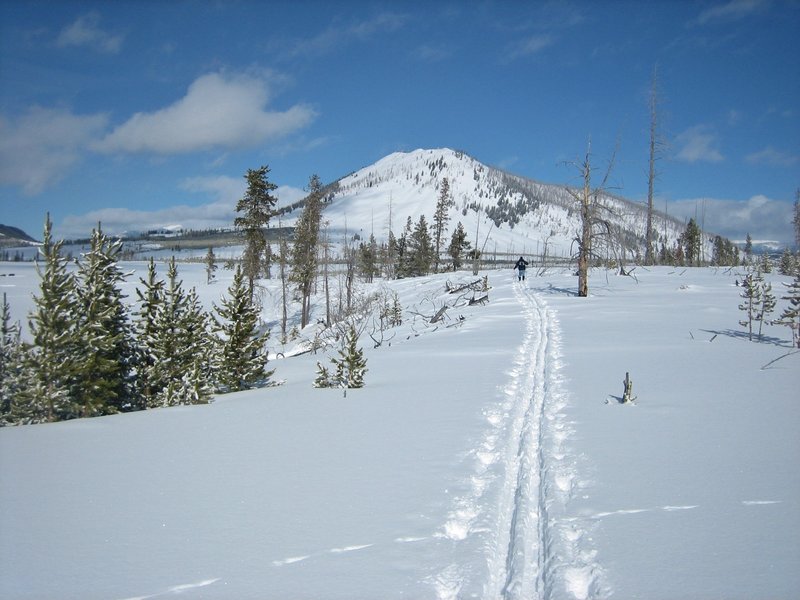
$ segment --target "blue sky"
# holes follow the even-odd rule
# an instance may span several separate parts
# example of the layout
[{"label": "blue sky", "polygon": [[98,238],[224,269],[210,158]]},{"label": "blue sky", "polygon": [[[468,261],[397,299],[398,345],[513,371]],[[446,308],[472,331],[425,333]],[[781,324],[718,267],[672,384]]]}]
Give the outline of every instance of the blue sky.
[{"label": "blue sky", "polygon": [[618,147],[612,178],[616,194],[643,201],[647,191],[648,97],[653,69],[658,68],[661,153],[656,191],[658,207],[685,217],[704,207],[706,228],[737,239],[750,232],[755,239],[792,240],[791,209],[800,178],[800,4],[795,0],[532,2],[438,2],[186,1],[46,2],[6,0],[0,3],[0,221],[39,237],[45,213],[50,210],[58,236],[85,237],[99,219],[110,232],[153,225],[216,226],[232,223],[234,203],[243,191],[245,170],[267,164],[283,198],[297,198],[312,172],[329,182],[399,150],[446,147],[462,150],[486,163],[549,183],[576,183],[576,172],[565,164],[581,156],[591,136],[595,163],[602,169]]}]

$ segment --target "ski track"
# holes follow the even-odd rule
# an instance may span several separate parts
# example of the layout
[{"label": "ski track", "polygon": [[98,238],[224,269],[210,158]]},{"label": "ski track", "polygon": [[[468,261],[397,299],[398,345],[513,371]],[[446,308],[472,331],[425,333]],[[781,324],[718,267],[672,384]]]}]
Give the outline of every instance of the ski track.
[{"label": "ski track", "polygon": [[[565,447],[573,431],[562,411],[568,401],[560,386],[560,340],[557,319],[539,295],[525,285],[513,284],[513,291],[525,318],[525,335],[515,357],[509,380],[502,391],[503,400],[484,411],[488,426],[479,445],[472,453],[475,465],[469,492],[456,500],[448,520],[437,535],[457,543],[475,534],[485,538],[486,568],[482,583],[474,570],[454,562],[430,579],[439,600],[457,599],[464,589],[476,590],[470,595],[490,600],[548,600],[555,598],[586,600],[605,597],[600,584],[602,570],[596,560],[589,533],[591,519],[564,519],[564,508],[574,492],[585,484],[577,479],[577,460]],[[489,487],[500,490],[491,507],[480,499]]]}]

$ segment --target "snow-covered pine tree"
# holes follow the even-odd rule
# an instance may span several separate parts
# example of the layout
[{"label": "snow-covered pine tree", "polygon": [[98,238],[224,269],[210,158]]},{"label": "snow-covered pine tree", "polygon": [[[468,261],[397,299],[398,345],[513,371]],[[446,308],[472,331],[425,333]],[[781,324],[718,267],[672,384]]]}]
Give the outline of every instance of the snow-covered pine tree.
[{"label": "snow-covered pine tree", "polygon": [[332,387],[331,375],[327,367],[326,367],[319,362],[317,362],[317,369],[316,376],[313,383],[313,387],[318,388],[327,388]]},{"label": "snow-covered pine tree", "polygon": [[745,312],[745,318],[739,321],[740,326],[747,328],[749,340],[752,341],[753,333],[753,322],[758,320],[759,311],[759,307],[762,301],[762,289],[760,281],[760,274],[751,270],[746,273],[742,283],[742,290],[739,296],[744,299],[743,303],[739,305],[739,309]]},{"label": "snow-covered pine tree", "polygon": [[433,261],[433,247],[427,221],[424,214],[421,214],[414,228],[414,230],[409,242],[409,246],[411,263],[411,274],[414,276],[422,276],[426,275],[430,272]]},{"label": "snow-covered pine tree", "polygon": [[23,363],[23,350],[21,340],[21,328],[19,322],[12,322],[10,308],[5,291],[0,309],[0,427],[15,423],[14,407],[16,398],[20,391]]},{"label": "snow-covered pine tree", "polygon": [[264,345],[269,333],[260,334],[258,330],[259,308],[250,296],[242,269],[237,267],[227,296],[222,298],[220,306],[214,305],[216,314],[212,315],[217,338],[215,377],[220,389],[226,391],[235,391],[252,388],[266,383],[273,372],[265,371],[266,361]]},{"label": "snow-covered pine tree", "polygon": [[135,364],[135,349],[132,326],[120,287],[128,276],[118,267],[118,256],[122,246],[121,241],[113,241],[104,234],[99,224],[93,231],[89,252],[84,254],[79,264],[76,291],[77,309],[76,337],[77,343],[75,360],[78,371],[74,392],[81,416],[86,417],[136,409],[138,402],[135,396],[134,374]]},{"label": "snow-covered pine tree", "polygon": [[[167,280],[162,301],[157,304],[153,322],[153,333],[151,339],[139,341],[145,343],[144,354],[152,357],[154,362],[149,371],[149,378],[146,384],[150,389],[148,396],[148,408],[179,405],[196,396],[195,391],[208,388],[208,353],[207,349],[208,335],[208,315],[202,310],[194,288],[188,294],[183,290],[182,280],[178,279],[177,265],[173,256],[168,267]],[[207,402],[207,395],[201,394],[197,402]]]},{"label": "snow-covered pine tree", "polygon": [[25,367],[30,376],[25,387],[19,394],[17,408],[20,415],[20,424],[48,422],[77,417],[79,413],[72,390],[76,377],[76,346],[75,329],[77,318],[75,312],[75,278],[68,268],[68,262],[61,252],[63,242],[53,242],[51,220],[47,213],[42,244],[39,250],[44,267],[36,266],[40,279],[40,293],[33,298],[35,307],[29,316],[29,327],[33,340],[33,346],[28,354]]},{"label": "snow-covered pine tree", "polygon": [[783,275],[791,276],[793,275],[798,264],[799,259],[795,257],[789,249],[790,248],[784,248],[779,265],[779,272]]},{"label": "snow-covered pine tree", "polygon": [[165,286],[164,280],[158,279],[154,261],[151,256],[148,265],[146,278],[140,278],[143,289],[137,287],[136,292],[139,302],[139,308],[136,314],[137,318],[135,324],[137,347],[138,386],[139,390],[137,408],[144,409],[155,404],[155,397],[160,389],[155,366],[158,359],[155,352],[156,335],[158,314],[164,302]]},{"label": "snow-covered pine tree", "polygon": [[763,276],[759,283],[761,287],[761,300],[758,309],[758,314],[759,328],[758,332],[759,342],[762,338],[762,327],[764,322],[768,320],[769,315],[773,313],[776,306],[776,299],[772,291],[771,283],[764,281]]},{"label": "snow-covered pine tree", "polygon": [[343,347],[339,352],[339,358],[333,358],[332,361],[336,368],[336,382],[346,388],[360,388],[364,386],[364,376],[367,371],[366,365],[367,363],[363,353],[363,349],[357,347],[358,339],[358,335],[354,327],[351,327],[346,334]]},{"label": "snow-covered pine tree", "polygon": [[305,200],[305,206],[295,228],[295,239],[291,251],[292,272],[289,279],[296,283],[300,293],[302,305],[301,312],[301,329],[308,324],[310,317],[310,305],[311,291],[317,272],[317,255],[322,205],[322,185],[318,175],[312,175],[309,180],[309,193]]},{"label": "snow-covered pine tree", "polygon": [[794,278],[792,282],[783,284],[787,287],[786,295],[781,297],[782,300],[787,300],[789,304],[784,310],[780,317],[778,323],[791,328],[792,336],[793,346],[800,348],[800,266],[795,268]]},{"label": "snow-covered pine tree", "polygon": [[265,165],[257,169],[248,169],[245,178],[247,182],[247,189],[244,196],[237,201],[236,212],[240,214],[234,220],[234,225],[243,234],[245,245],[243,260],[245,274],[249,282],[249,290],[252,296],[254,288],[254,281],[264,271],[262,261],[269,261],[270,257],[263,231],[268,225],[270,219],[273,215],[277,199],[272,193],[278,186],[268,180],[269,167]]}]

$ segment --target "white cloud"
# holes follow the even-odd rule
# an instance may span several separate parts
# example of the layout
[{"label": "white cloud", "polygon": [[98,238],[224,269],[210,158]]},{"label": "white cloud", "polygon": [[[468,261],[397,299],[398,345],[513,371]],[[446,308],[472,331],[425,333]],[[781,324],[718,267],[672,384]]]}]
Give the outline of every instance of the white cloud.
[{"label": "white cloud", "polygon": [[555,40],[550,34],[535,34],[513,44],[509,47],[506,58],[509,61],[534,55],[553,44]]},{"label": "white cloud", "polygon": [[729,2],[711,7],[701,12],[695,20],[695,24],[702,25],[716,22],[738,20],[744,18],[764,8],[769,4],[769,0],[730,0]]},{"label": "white cloud", "polygon": [[676,157],[677,159],[688,162],[720,162],[724,160],[723,156],[717,148],[717,136],[706,125],[700,125],[688,129],[677,136],[675,142],[675,146],[681,148]]},{"label": "white cloud", "polygon": [[[154,210],[133,210],[126,208],[107,208],[95,210],[81,215],[69,215],[55,227],[57,237],[68,239],[87,237],[98,222],[102,222],[103,230],[111,235],[120,235],[126,232],[147,230],[170,226],[179,226],[185,229],[206,229],[232,226],[236,214],[235,209],[238,199],[243,195],[246,188],[245,178],[234,178],[226,176],[188,178],[181,182],[179,188],[190,192],[207,195],[212,201],[198,205],[176,205]],[[289,204],[306,196],[305,191],[289,186],[280,186],[275,193],[279,200],[279,206]]]},{"label": "white cloud", "polygon": [[782,152],[777,150],[771,146],[768,146],[761,151],[750,154],[745,157],[745,161],[751,164],[760,164],[783,167],[791,167],[800,163],[800,157]]},{"label": "white cloud", "polygon": [[80,17],[74,22],[62,30],[55,43],[60,47],[75,46],[85,46],[104,53],[115,54],[122,48],[123,35],[113,35],[99,28],[100,15],[94,11]]},{"label": "white cloud", "polygon": [[316,111],[305,105],[296,105],[283,112],[266,110],[269,99],[268,83],[265,78],[241,74],[211,73],[198,78],[189,87],[185,96],[169,106],[151,113],[137,113],[95,145],[95,149],[102,152],[146,152],[160,154],[176,154],[216,148],[250,147],[278,139],[308,125],[316,116]]},{"label": "white cloud", "polygon": [[344,26],[331,26],[313,38],[298,40],[282,49],[283,54],[289,57],[310,56],[310,57],[319,56],[332,52],[354,41],[364,41],[380,33],[395,31],[403,27],[407,20],[406,16],[394,13],[383,13],[371,18]]},{"label": "white cloud", "polygon": [[105,114],[87,115],[75,115],[63,109],[49,109],[34,107],[12,121],[0,116],[0,183],[20,186],[25,194],[34,196],[61,179],[66,172],[80,159],[88,144],[106,129],[108,118]]},{"label": "white cloud", "polygon": [[791,222],[792,208],[790,201],[775,200],[759,194],[745,200],[731,200],[710,198],[681,200],[669,203],[668,208],[670,215],[687,219],[696,217],[699,224],[704,214],[704,226],[707,231],[727,237],[732,240],[744,240],[749,232],[754,239],[788,242],[793,238]]}]

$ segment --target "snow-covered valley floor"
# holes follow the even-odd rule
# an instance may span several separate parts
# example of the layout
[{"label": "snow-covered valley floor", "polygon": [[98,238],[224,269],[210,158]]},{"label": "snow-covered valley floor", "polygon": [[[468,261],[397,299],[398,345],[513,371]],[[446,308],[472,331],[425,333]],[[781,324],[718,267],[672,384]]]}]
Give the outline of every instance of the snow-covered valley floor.
[{"label": "snow-covered valley floor", "polygon": [[[369,370],[363,390],[312,389],[318,353],[270,361],[280,386],[216,397],[214,403],[52,424],[0,429],[0,597],[10,599],[124,600],[175,597],[199,599],[436,599],[741,598],[790,599],[800,590],[800,402],[800,353],[766,364],[791,351],[788,328],[765,327],[765,341],[751,343],[741,334],[737,274],[718,269],[636,269],[637,280],[593,271],[589,298],[574,297],[575,278],[556,271],[518,284],[512,270],[489,271],[489,303],[451,308],[444,323],[429,326],[413,313],[429,314],[456,297],[445,292],[445,281],[472,281],[468,272],[382,283],[397,292],[405,308],[404,323],[377,349],[363,336]],[[31,267],[5,263],[0,270],[16,274],[0,281],[16,319],[23,320],[37,283]],[[202,265],[181,265],[181,277],[211,305],[226,289],[231,273],[206,286]],[[635,405],[618,404],[626,371],[634,382]],[[265,299],[264,319],[274,322],[277,292]],[[769,276],[779,297],[787,277]]]}]

